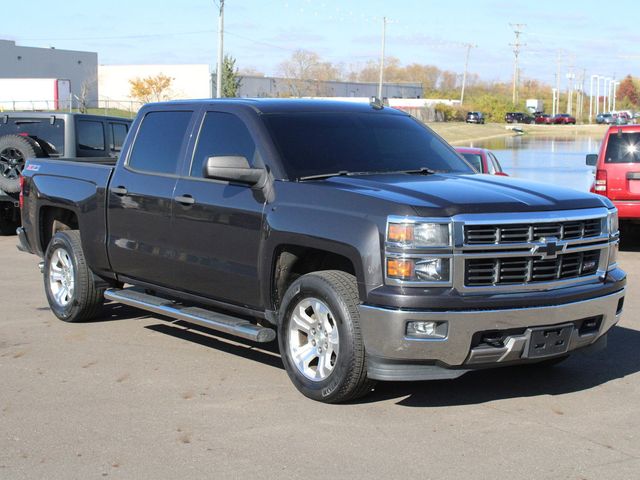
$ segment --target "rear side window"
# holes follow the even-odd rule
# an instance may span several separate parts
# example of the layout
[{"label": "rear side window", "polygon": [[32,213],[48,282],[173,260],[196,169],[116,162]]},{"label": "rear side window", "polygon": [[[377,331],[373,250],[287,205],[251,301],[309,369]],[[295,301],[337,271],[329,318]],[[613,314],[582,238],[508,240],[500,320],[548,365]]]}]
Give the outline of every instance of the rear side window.
[{"label": "rear side window", "polygon": [[120,152],[128,131],[128,125],[123,123],[112,123],[111,126],[112,132],[110,148],[111,151],[116,152]]},{"label": "rear side window", "polygon": [[625,133],[611,133],[609,137],[605,157],[605,163],[640,163],[640,132],[627,132]]},{"label": "rear side window", "polygon": [[179,157],[185,138],[187,129],[192,115],[192,111],[161,111],[146,113],[134,142],[133,148],[127,165],[134,169],[148,172],[164,174],[176,174]]},{"label": "rear side window", "polygon": [[479,173],[483,173],[482,164],[482,159],[480,155],[479,154],[467,153],[462,153],[463,156]]},{"label": "rear side window", "polygon": [[103,123],[98,121],[79,120],[77,123],[76,137],[78,146],[80,149],[94,151],[105,151],[105,139]]},{"label": "rear side window", "polygon": [[217,112],[207,112],[204,119],[198,138],[198,142],[195,151],[189,176],[196,177],[203,177],[203,168],[207,158],[213,156],[244,156],[253,167],[258,162],[256,146],[246,126],[241,119],[232,114]]},{"label": "rear side window", "polygon": [[54,156],[64,155],[64,120],[53,117],[49,118],[15,118],[7,117],[5,122],[0,115],[0,136],[12,134],[15,135],[25,135],[41,141],[40,144],[46,150],[49,155]]}]

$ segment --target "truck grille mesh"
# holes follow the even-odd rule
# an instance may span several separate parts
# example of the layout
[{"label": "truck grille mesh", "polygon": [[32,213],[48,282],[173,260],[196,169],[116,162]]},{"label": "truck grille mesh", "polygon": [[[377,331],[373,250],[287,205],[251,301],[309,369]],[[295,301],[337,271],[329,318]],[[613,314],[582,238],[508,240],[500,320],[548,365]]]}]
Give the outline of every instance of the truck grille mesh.
[{"label": "truck grille mesh", "polygon": [[602,218],[552,223],[494,225],[466,225],[464,229],[466,245],[524,243],[538,241],[543,238],[555,237],[561,240],[573,240],[599,236],[602,232]]},{"label": "truck grille mesh", "polygon": [[600,256],[600,250],[589,251],[563,254],[554,259],[544,259],[540,257],[530,257],[480,258],[475,259],[471,258],[465,260],[465,286],[483,286],[532,283],[571,279],[595,274],[598,268]]}]

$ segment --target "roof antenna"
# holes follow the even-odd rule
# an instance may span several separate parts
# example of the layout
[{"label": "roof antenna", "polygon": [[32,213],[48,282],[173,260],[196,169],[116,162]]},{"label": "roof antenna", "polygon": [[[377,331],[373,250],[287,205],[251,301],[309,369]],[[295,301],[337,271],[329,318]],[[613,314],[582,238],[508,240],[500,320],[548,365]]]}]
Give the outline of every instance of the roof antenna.
[{"label": "roof antenna", "polygon": [[369,103],[371,107],[377,110],[380,110],[384,108],[384,105],[383,100],[375,96],[371,96],[370,99]]}]

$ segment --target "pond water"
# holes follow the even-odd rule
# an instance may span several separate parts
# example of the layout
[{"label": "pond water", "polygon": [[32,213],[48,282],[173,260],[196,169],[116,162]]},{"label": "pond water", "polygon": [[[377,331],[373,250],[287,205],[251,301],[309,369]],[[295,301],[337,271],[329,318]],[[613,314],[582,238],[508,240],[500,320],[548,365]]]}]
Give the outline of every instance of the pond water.
[{"label": "pond water", "polygon": [[588,191],[593,182],[594,169],[585,165],[585,156],[589,153],[597,153],[602,139],[601,137],[570,137],[564,138],[521,135],[468,143],[466,146],[491,149],[500,162],[505,172],[511,176],[564,186],[584,191]]}]

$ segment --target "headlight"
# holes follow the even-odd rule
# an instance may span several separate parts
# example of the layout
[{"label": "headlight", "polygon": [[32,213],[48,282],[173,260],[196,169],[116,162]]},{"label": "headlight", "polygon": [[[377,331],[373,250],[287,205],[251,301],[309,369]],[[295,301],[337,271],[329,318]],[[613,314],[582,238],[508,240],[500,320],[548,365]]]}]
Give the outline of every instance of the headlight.
[{"label": "headlight", "polygon": [[451,259],[438,257],[420,257],[416,258],[396,257],[386,257],[386,275],[388,279],[396,280],[400,282],[435,283],[449,283],[451,275]]},{"label": "headlight", "polygon": [[619,231],[619,222],[617,209],[609,213],[608,218],[608,224],[609,234],[612,235],[617,235]]},{"label": "headlight", "polygon": [[442,247],[447,247],[451,245],[450,230],[449,223],[428,223],[403,221],[403,219],[390,219],[388,223],[387,232],[387,242],[405,248]]}]

